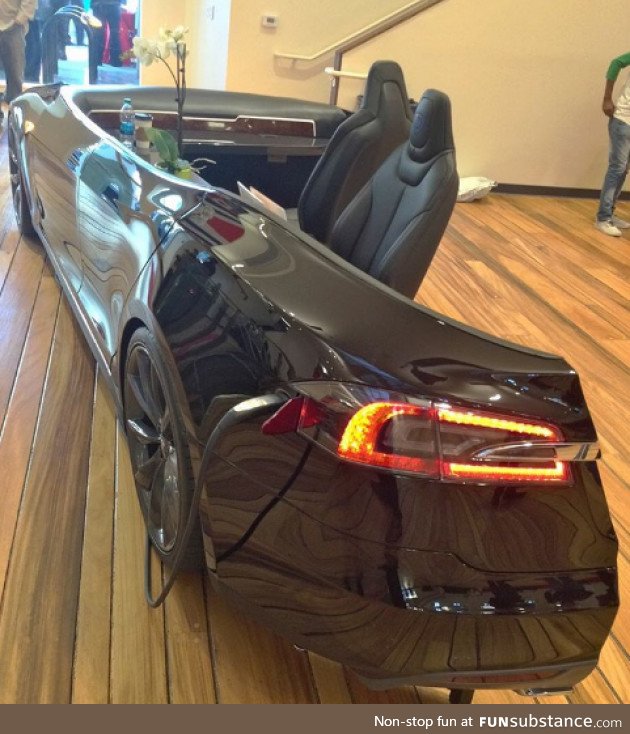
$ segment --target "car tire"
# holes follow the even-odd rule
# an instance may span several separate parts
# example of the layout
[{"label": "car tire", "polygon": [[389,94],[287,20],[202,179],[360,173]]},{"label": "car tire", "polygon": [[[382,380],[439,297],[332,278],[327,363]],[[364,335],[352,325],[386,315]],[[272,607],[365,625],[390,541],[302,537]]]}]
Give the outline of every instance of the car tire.
[{"label": "car tire", "polygon": [[24,185],[24,181],[18,155],[18,147],[13,129],[9,124],[9,166],[13,205],[18,231],[23,235],[27,235],[31,236],[36,234],[32,221]]},{"label": "car tire", "polygon": [[[184,536],[189,517],[194,488],[194,476],[181,412],[178,408],[174,386],[179,377],[169,355],[165,355],[154,334],[144,327],[134,332],[127,347],[124,376],[124,420],[136,488],[147,531],[155,550],[163,563],[172,567],[175,558],[181,553],[181,568],[199,568],[202,563],[202,542],[199,519],[196,515],[188,541]],[[183,541],[188,545],[180,551]]]}]

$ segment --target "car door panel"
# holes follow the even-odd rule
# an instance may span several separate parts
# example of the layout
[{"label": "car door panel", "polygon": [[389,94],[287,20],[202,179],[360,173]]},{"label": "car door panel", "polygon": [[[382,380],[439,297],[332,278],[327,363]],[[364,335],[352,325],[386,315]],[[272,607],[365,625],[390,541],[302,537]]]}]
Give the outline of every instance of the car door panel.
[{"label": "car door panel", "polygon": [[[118,342],[118,329],[124,303],[135,281],[157,246],[162,236],[161,229],[165,216],[170,216],[159,203],[161,196],[168,195],[169,185],[133,154],[108,141],[102,141],[91,150],[82,167],[78,192],[78,227],[81,243],[83,282],[79,297],[94,332],[97,343],[107,361],[111,360]],[[179,195],[172,193],[177,201]]]},{"label": "car door panel", "polygon": [[80,288],[83,274],[79,239],[77,229],[76,200],[79,177],[83,160],[98,138],[94,133],[78,123],[74,118],[69,118],[67,126],[61,129],[48,123],[50,113],[55,114],[53,108],[60,107],[59,100],[48,108],[39,99],[39,105],[34,105],[36,113],[31,112],[28,122],[27,152],[32,179],[31,189],[35,196],[34,219],[41,230],[46,242],[71,288],[77,292]]}]

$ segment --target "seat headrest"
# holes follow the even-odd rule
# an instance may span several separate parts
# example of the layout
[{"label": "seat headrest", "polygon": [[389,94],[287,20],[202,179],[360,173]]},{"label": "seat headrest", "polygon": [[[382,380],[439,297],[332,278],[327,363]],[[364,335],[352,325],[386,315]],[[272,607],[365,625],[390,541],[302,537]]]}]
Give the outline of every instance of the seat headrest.
[{"label": "seat headrest", "polygon": [[[383,89],[386,84],[392,84],[397,86],[402,99],[407,110],[408,108],[408,97],[402,69],[395,61],[377,61],[372,64],[368,73],[362,102],[360,108],[368,110],[377,116],[380,106],[385,103],[383,96]],[[410,119],[412,114],[408,111],[407,115]]]},{"label": "seat headrest", "polygon": [[416,162],[426,162],[441,152],[454,148],[454,144],[452,131],[451,108],[449,97],[442,92],[430,88],[423,95],[416,109],[410,133],[408,152],[409,157]]}]

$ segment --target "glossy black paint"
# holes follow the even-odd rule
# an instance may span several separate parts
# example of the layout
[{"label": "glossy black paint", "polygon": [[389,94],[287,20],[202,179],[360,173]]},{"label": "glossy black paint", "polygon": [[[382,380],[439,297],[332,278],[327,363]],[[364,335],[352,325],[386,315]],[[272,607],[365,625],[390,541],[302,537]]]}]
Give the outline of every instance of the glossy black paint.
[{"label": "glossy black paint", "polygon": [[[455,687],[551,688],[575,684],[593,668],[618,606],[615,566],[617,545],[595,463],[575,464],[572,486],[493,486],[404,477],[345,464],[295,433],[269,437],[260,432],[264,414],[233,421],[227,430],[216,429],[221,417],[246,398],[272,394],[293,395],[292,382],[318,380],[359,383],[438,401],[542,419],[559,426],[568,441],[587,442],[597,439],[576,374],[564,360],[494,339],[417,306],[355,269],[291,225],[249,207],[228,191],[169,178],[123,147],[87,119],[70,90],[48,103],[31,93],[15,103],[10,121],[18,135],[33,219],[95,353],[119,392],[127,342],[135,329],[145,324],[171,354],[179,373],[178,394],[197,480],[205,485],[200,508],[208,569],[223,593],[294,642],[352,666],[378,687],[408,682]],[[89,105],[111,104],[112,92],[89,91]],[[165,104],[169,90],[153,90],[153,104]],[[27,120],[35,127],[27,137],[24,132]]]}]

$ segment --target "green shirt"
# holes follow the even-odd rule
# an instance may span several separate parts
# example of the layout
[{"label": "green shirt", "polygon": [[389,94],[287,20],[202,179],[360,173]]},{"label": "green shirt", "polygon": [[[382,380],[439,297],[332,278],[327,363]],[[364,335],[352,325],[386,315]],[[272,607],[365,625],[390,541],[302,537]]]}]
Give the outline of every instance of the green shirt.
[{"label": "green shirt", "polygon": [[612,81],[616,81],[619,74],[622,69],[630,66],[630,51],[616,58],[611,62],[606,74],[606,78]]},{"label": "green shirt", "polygon": [[[630,125],[630,75],[628,75],[621,92],[615,102],[615,108],[614,117]],[[609,82],[615,82],[621,70],[626,67],[630,66],[630,52],[616,58],[611,62],[607,72],[606,77]]]}]

